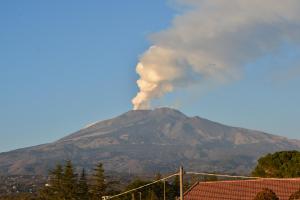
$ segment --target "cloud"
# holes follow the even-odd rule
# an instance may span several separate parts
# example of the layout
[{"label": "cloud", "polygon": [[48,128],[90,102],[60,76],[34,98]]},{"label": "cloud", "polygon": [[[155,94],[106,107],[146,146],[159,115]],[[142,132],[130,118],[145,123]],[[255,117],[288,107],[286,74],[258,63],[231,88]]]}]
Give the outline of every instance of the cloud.
[{"label": "cloud", "polygon": [[151,38],[153,45],[141,56],[138,64],[136,70],[140,77],[137,83],[140,90],[137,95],[132,101],[135,109],[144,109],[149,108],[152,99],[159,98],[165,94],[171,92],[176,89],[199,83],[202,81],[214,79],[220,81],[229,80],[233,80],[239,77],[240,70],[247,64],[253,62],[261,57],[265,55],[272,54],[281,48],[282,45],[287,43],[300,44],[300,0],[232,0],[228,1],[220,0],[178,0],[179,5],[184,6],[185,10],[182,14],[174,18],[172,26],[167,29],[152,35]]}]

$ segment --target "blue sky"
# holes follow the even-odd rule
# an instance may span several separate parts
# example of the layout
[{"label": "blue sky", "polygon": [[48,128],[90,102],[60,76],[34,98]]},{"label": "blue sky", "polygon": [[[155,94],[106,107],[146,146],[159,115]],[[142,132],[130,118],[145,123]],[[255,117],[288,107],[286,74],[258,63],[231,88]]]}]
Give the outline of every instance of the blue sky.
[{"label": "blue sky", "polygon": [[[108,1],[61,1],[57,0],[49,1],[12,1],[0,1],[0,152],[33,145],[54,141],[92,122],[116,116],[131,109],[131,100],[136,94],[138,89],[135,83],[139,76],[135,73],[135,66],[140,56],[151,44],[148,39],[150,34],[159,31],[168,27],[177,13],[169,1],[156,0],[148,1],[133,0],[125,1],[112,0]],[[153,104],[161,106],[175,106],[188,115],[196,115],[230,125],[261,130],[287,137],[300,139],[300,110],[299,106],[300,98],[299,88],[300,84],[300,65],[299,61],[300,49],[294,46],[283,46],[278,53],[268,55],[245,66],[241,72],[241,79],[213,87],[209,86],[205,89],[196,87],[180,90],[166,96]]]}]

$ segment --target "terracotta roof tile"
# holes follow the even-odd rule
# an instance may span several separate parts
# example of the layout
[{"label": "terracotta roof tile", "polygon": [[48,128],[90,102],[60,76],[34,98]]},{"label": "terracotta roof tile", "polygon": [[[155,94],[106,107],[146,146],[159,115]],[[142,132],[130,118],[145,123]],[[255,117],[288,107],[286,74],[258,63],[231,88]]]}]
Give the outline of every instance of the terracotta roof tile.
[{"label": "terracotta roof tile", "polygon": [[185,193],[185,200],[216,200],[220,199],[227,200],[225,199],[236,200],[253,200],[257,193],[263,189],[268,188],[274,191],[280,200],[288,200],[291,194],[299,190],[300,188],[300,177],[295,179],[269,179],[247,180],[224,181],[208,182],[200,182],[192,187],[192,188]]}]

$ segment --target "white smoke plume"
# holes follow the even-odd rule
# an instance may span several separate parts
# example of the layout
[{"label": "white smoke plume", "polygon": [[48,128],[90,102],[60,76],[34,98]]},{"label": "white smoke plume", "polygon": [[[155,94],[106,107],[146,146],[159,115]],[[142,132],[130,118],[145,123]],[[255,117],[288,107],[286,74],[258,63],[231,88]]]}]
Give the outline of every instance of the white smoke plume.
[{"label": "white smoke plume", "polygon": [[260,58],[265,55],[269,55],[280,49],[282,45],[291,44],[300,44],[300,0],[178,0],[181,5],[189,7],[183,14],[179,15],[174,19],[171,27],[158,33],[152,35],[153,46],[148,49],[141,57],[137,65],[136,70],[140,77],[137,83],[140,90],[136,96],[132,101],[134,109],[148,109],[152,99],[159,98],[179,87],[183,87],[193,84],[197,84],[197,80],[214,79],[233,79],[242,67]]}]

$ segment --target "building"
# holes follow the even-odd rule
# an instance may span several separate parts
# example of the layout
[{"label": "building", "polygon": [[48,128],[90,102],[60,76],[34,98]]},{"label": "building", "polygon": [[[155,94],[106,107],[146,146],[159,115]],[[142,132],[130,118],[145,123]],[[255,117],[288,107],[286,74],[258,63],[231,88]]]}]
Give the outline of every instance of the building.
[{"label": "building", "polygon": [[261,191],[265,188],[268,188],[274,191],[280,200],[288,200],[291,195],[300,189],[300,178],[288,179],[281,179],[265,178],[267,179],[245,180],[219,181],[211,182],[199,182],[193,186],[187,191],[185,192],[184,197],[185,200],[224,200],[228,199],[233,200],[253,200],[257,193]]}]

